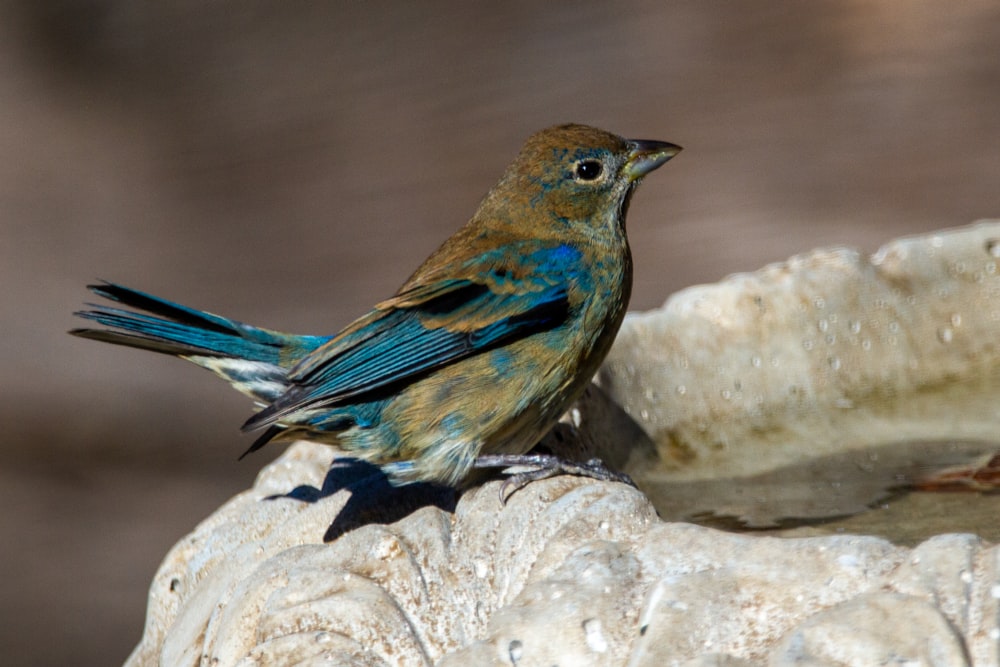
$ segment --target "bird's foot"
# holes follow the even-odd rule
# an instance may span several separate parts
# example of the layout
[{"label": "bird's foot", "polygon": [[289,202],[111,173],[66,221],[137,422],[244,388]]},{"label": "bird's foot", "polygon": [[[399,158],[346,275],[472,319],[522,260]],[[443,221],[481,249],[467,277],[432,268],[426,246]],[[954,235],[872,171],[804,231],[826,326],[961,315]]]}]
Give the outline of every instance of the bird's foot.
[{"label": "bird's foot", "polygon": [[[584,462],[573,461],[546,454],[494,454],[478,456],[474,463],[474,468],[505,468],[504,473],[508,475],[499,490],[501,504],[505,505],[513,494],[531,482],[563,474],[567,474],[586,477],[602,481],[620,482],[635,487],[635,483],[628,475],[608,469],[600,459],[594,458]],[[510,469],[523,467],[531,468],[524,471],[514,471]]]}]

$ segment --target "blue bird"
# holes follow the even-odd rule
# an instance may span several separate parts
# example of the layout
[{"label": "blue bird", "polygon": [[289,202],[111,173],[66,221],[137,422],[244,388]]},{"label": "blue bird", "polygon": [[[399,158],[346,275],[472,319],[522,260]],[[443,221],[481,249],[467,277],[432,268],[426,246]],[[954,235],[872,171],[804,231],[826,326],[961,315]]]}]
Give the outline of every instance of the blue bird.
[{"label": "blue bird", "polygon": [[193,309],[112,283],[89,286],[95,294],[135,310],[103,306],[75,314],[109,329],[73,329],[73,335],[175,355],[212,371],[253,399],[259,410],[243,426],[244,431],[263,431],[244,455],[272,441],[307,440],[332,444],[350,455],[379,465],[395,485],[421,481],[457,486],[476,468],[528,464],[534,469],[514,479],[515,486],[562,471],[619,480],[596,461],[578,465],[548,456],[527,454],[586,387],[608,351],[625,314],[631,290],[632,262],[625,231],[625,216],[632,193],[642,178],[681,151],[674,143],[628,140],[592,127],[570,124],[546,129],[530,137],[498,183],[488,192],[470,221],[435,251],[392,296],[333,336],[295,335],[268,330]]}]

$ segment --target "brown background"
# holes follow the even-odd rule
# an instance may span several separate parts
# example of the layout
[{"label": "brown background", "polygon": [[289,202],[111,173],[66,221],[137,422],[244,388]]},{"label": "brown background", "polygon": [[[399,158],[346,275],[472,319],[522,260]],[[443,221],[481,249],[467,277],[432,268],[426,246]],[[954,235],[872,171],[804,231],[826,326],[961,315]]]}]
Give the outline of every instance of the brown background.
[{"label": "brown background", "polygon": [[168,547],[227,497],[246,486],[277,448],[237,464],[235,457],[248,443],[236,430],[249,411],[246,401],[203,372],[171,360],[66,337],[89,280],[107,278],[253,323],[305,333],[331,333],[393,290],[427,253],[464,221],[529,133],[556,122],[583,121],[634,137],[672,140],[687,149],[640,190],[629,217],[637,267],[634,308],[651,309],[679,288],[763,265],[820,245],[845,244],[871,251],[887,239],[1000,214],[1000,4],[987,0],[942,4],[933,0],[503,3],[364,3],[352,9],[325,3],[84,0],[18,0],[0,4],[0,289],[3,455],[0,471],[0,647],[8,664],[119,664],[141,635],[147,583]]}]

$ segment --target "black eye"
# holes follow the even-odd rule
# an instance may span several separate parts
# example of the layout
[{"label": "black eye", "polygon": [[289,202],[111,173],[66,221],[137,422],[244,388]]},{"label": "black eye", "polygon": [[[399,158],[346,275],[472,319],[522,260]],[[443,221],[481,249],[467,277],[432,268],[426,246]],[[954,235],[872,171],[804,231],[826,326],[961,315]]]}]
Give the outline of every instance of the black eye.
[{"label": "black eye", "polygon": [[583,160],[576,165],[575,172],[576,177],[580,180],[587,181],[591,181],[596,179],[602,174],[603,166],[599,160]]}]

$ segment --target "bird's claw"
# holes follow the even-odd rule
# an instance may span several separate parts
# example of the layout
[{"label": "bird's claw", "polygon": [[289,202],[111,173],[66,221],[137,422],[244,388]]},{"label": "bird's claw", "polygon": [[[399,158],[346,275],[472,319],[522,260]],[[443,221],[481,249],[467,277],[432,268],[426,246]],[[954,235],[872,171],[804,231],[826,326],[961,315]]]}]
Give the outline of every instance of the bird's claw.
[{"label": "bird's claw", "polygon": [[[585,477],[602,481],[619,482],[635,487],[634,481],[626,474],[608,469],[600,459],[593,458],[585,462],[573,461],[546,454],[496,454],[479,456],[473,465],[477,468],[503,468],[508,477],[504,481],[499,489],[500,503],[505,506],[511,496],[529,483],[562,474],[566,474]],[[511,472],[511,468],[527,467],[532,469],[519,472]]]}]

